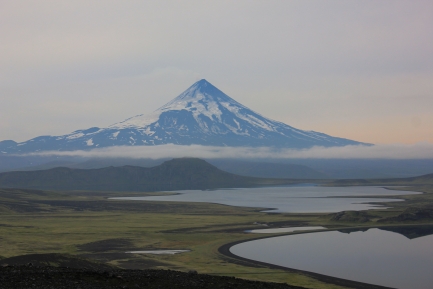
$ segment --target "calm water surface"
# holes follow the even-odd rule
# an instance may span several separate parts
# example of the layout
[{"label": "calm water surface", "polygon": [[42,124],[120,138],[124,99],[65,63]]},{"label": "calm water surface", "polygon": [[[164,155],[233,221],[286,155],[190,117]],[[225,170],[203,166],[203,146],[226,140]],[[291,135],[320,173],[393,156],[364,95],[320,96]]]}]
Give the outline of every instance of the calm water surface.
[{"label": "calm water surface", "polygon": [[[264,211],[277,212],[307,213],[314,212],[336,212],[346,210],[363,210],[375,208],[377,205],[367,204],[370,202],[378,202],[401,201],[401,199],[381,198],[368,198],[368,196],[380,196],[418,194],[414,192],[389,190],[379,187],[323,187],[322,186],[304,186],[268,187],[254,188],[230,189],[223,189],[203,191],[199,190],[191,190],[177,191],[178,195],[142,197],[121,197],[112,199],[156,201],[197,202],[217,203],[234,206],[251,207],[256,207],[268,209]],[[352,196],[360,196],[358,199]]]},{"label": "calm water surface", "polygon": [[[414,237],[412,233],[407,233],[408,229],[402,227],[408,237],[398,233],[377,229],[370,229],[365,232],[344,233],[336,231],[311,233],[262,239],[234,245],[230,250],[234,254],[246,258],[273,264],[322,274],[372,284],[405,289],[420,289],[433,288],[433,235],[424,236],[411,239],[407,238]],[[433,233],[433,227],[429,227],[429,234]]]}]

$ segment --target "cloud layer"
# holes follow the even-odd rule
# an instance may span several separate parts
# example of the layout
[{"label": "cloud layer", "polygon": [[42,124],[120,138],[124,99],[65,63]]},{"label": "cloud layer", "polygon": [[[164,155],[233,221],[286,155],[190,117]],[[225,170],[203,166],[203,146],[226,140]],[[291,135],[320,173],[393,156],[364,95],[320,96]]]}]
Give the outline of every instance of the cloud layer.
[{"label": "cloud layer", "polygon": [[152,146],[128,146],[97,149],[86,151],[64,151],[62,152],[56,151],[33,153],[29,155],[44,155],[73,156],[97,158],[149,158],[153,159],[166,158],[194,157],[201,158],[239,158],[292,159],[296,158],[307,159],[433,159],[433,144],[427,143],[419,143],[412,145],[399,144],[366,146],[351,146],[326,148],[322,147],[316,147],[301,150],[287,149],[278,150],[271,148],[263,147],[259,148],[245,147],[219,147],[192,145],[190,146],[168,145]]}]

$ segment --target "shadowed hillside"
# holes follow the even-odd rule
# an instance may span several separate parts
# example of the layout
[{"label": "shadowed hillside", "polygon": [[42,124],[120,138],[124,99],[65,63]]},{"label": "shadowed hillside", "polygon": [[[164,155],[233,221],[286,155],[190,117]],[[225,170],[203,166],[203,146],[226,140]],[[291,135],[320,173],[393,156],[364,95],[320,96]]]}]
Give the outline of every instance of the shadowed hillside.
[{"label": "shadowed hillside", "polygon": [[47,170],[6,172],[0,174],[0,187],[9,188],[26,188],[56,190],[93,190],[116,191],[152,191],[171,190],[194,189],[207,189],[227,187],[246,187],[262,185],[273,185],[294,183],[294,181],[285,180],[267,179],[240,176],[222,171],[203,160],[192,158],[183,158],[167,161],[158,166],[147,168],[133,166],[113,167],[109,167],[98,169],[75,169],[60,167]]}]

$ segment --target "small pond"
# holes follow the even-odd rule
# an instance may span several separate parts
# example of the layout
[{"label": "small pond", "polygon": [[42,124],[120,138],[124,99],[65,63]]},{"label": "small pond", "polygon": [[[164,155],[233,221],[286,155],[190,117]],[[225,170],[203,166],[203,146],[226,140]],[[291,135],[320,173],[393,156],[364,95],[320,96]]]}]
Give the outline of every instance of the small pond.
[{"label": "small pond", "polygon": [[188,252],[191,250],[142,250],[140,251],[129,251],[125,253],[138,254],[145,254],[162,255],[171,255]]},{"label": "small pond", "polygon": [[326,229],[325,227],[319,226],[312,226],[308,227],[291,227],[275,228],[261,229],[247,230],[244,232],[251,233],[269,234],[274,233],[283,233],[299,231],[310,231],[315,230]]}]

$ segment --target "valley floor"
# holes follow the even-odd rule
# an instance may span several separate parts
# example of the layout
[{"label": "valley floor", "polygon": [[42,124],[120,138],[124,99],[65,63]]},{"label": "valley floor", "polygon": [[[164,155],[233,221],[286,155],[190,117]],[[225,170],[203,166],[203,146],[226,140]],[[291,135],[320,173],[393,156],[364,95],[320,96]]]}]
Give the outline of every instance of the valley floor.
[{"label": "valley floor", "polygon": [[[196,203],[146,202],[108,200],[107,198],[127,194],[120,192],[57,192],[11,189],[0,189],[0,255],[3,259],[0,264],[7,264],[10,257],[31,254],[42,254],[59,253],[87,259],[126,269],[168,269],[186,272],[194,270],[201,274],[209,274],[215,276],[230,276],[259,281],[276,282],[307,288],[378,288],[334,278],[322,278],[314,274],[269,266],[221,254],[221,247],[229,243],[255,239],[257,235],[245,233],[244,230],[267,227],[294,226],[324,226],[329,229],[337,229],[389,225],[397,222],[393,217],[402,215],[408,207],[424,210],[428,209],[432,203],[433,187],[415,188],[427,194],[406,196],[407,202],[392,203],[393,208],[385,210],[364,211],[362,218],[348,214],[347,218],[335,218],[335,214],[273,214],[261,213],[255,208],[242,208],[214,204]],[[190,252],[173,255],[160,255],[132,254],[126,252],[157,249],[191,250]],[[432,223],[431,219],[424,217],[418,220],[399,220],[397,224],[423,224]],[[127,193],[128,196],[139,195],[143,197],[144,193]]]}]

